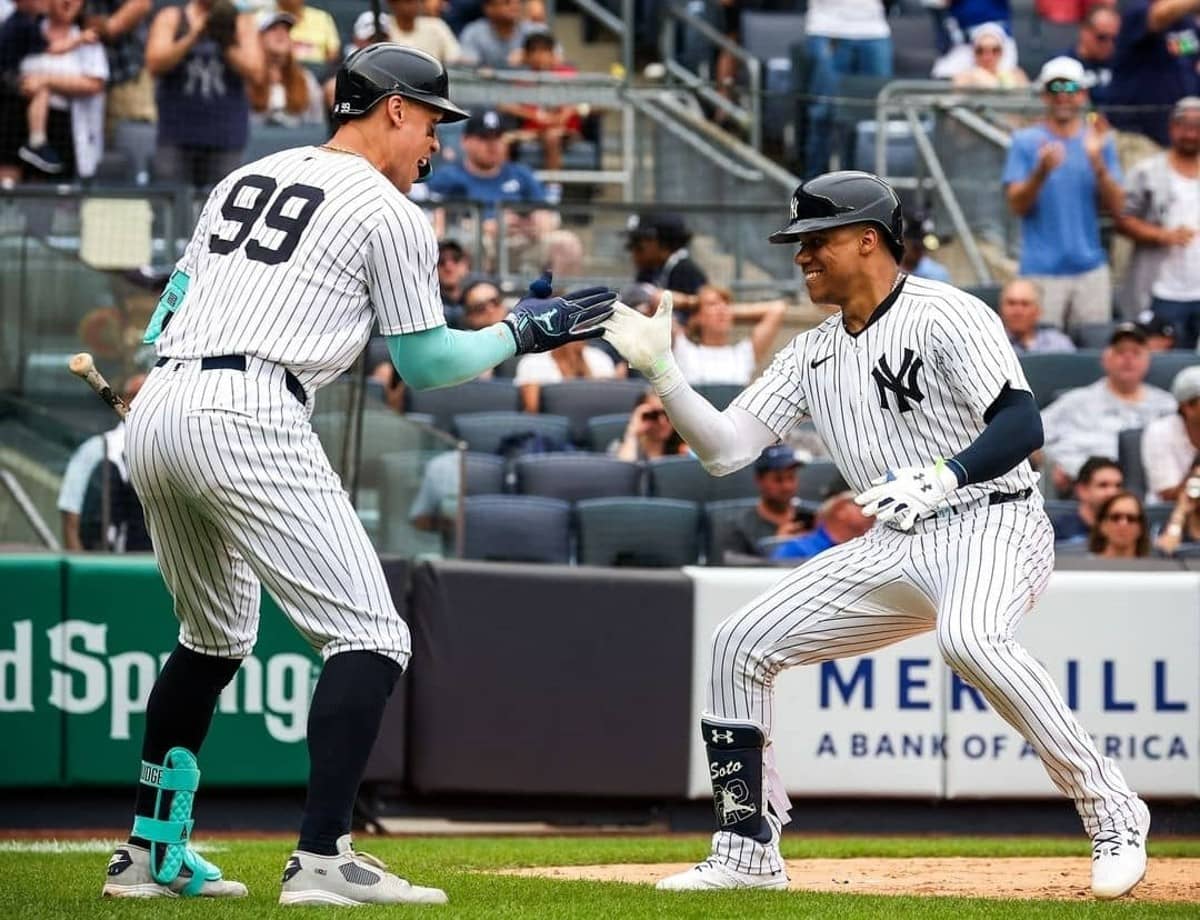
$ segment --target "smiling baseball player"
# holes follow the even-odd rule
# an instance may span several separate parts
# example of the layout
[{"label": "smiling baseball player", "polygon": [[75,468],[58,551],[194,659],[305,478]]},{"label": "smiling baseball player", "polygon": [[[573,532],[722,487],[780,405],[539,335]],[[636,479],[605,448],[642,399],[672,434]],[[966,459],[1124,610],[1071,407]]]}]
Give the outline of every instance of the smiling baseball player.
[{"label": "smiling baseball player", "polygon": [[722,623],[714,635],[710,685],[701,727],[710,765],[717,822],[710,857],[693,868],[658,882],[662,889],[783,888],[788,882],[777,842],[790,805],[775,775],[771,742],[774,680],[783,669],[867,652],[933,629],[942,655],[1035,748],[1055,786],[1072,798],[1093,845],[1092,890],[1097,898],[1119,898],[1145,875],[1149,811],[1072,715],[1043,667],[1012,638],[1017,625],[1044,589],[1053,567],[1053,537],[1027,456],[1043,442],[1038,408],[998,318],[983,302],[948,285],[904,275],[897,266],[903,249],[900,201],[889,185],[871,174],[839,171],[804,182],[792,196],[790,222],[769,240],[793,244],[813,302],[838,305],[840,311],[781,350],[765,373],[720,413],[685,383],[671,355],[670,304],[648,318],[620,304],[606,324],[606,338],[652,382],[675,426],[711,473],[723,475],[743,467],[810,417],[864,511],[878,522],[866,535],[821,553]]},{"label": "smiling baseball player", "polygon": [[389,696],[410,655],[410,633],[396,611],[377,555],[309,423],[314,391],[349,369],[377,321],[398,372],[411,386],[432,387],[462,382],[510,357],[598,335],[617,295],[601,287],[553,298],[545,276],[501,323],[472,332],[446,328],[436,270],[437,244],[429,223],[404,194],[429,173],[438,124],[467,117],[448,97],[448,75],[435,58],[410,48],[383,42],[350,55],[337,75],[334,113],[341,126],[327,144],[287,150],[242,167],[216,185],[146,335],[160,356],[128,418],[128,463],[180,626],[179,640],[150,694],[132,836],[112,855],[103,892],[110,897],[242,896],[246,886],[227,880],[189,846],[192,802],[200,777],[196,759],[220,694],[255,645],[261,582],[325,662],[311,702],[307,734],[311,776],[298,845],[284,869],[281,904],[443,903],[443,891],[411,885],[350,845],[351,809]]}]

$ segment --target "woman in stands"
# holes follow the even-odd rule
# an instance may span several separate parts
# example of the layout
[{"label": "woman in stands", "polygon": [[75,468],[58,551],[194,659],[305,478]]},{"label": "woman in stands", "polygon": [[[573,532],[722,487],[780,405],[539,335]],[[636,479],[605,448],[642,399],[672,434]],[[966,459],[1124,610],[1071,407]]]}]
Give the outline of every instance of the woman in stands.
[{"label": "woman in stands", "polygon": [[1182,546],[1194,552],[1200,545],[1200,454],[1193,461],[1190,474],[1178,494],[1175,506],[1166,526],[1155,541],[1155,549],[1167,556],[1174,555]]},{"label": "woman in stands", "polygon": [[1141,500],[1134,494],[1123,491],[1115,494],[1101,505],[1089,538],[1089,553],[1102,558],[1119,559],[1140,558],[1150,555],[1149,527]]},{"label": "woman in stands", "polygon": [[990,23],[979,27],[974,33],[972,42],[973,66],[969,69],[954,75],[953,83],[959,86],[996,89],[1007,89],[1027,86],[1029,81],[1023,70],[1017,66],[1006,67],[1003,60],[1006,38],[1006,34],[1000,26]]},{"label": "woman in stands", "polygon": [[538,413],[540,405],[540,389],[542,385],[557,383],[567,380],[588,379],[603,380],[625,375],[618,373],[613,361],[606,353],[581,341],[575,341],[549,352],[526,354],[519,359],[516,366],[513,383],[520,388],[522,407],[525,412]]},{"label": "woman in stands", "polygon": [[306,124],[320,125],[325,122],[324,101],[320,87],[311,72],[297,61],[291,36],[296,20],[292,14],[281,11],[268,11],[260,14],[258,22],[259,33],[265,65],[266,81],[248,86],[252,123],[291,126]]},{"label": "woman in stands", "polygon": [[607,452],[618,459],[633,462],[651,460],[686,452],[686,446],[668,417],[661,400],[652,388],[648,388],[639,399],[634,408],[623,436],[610,445]]},{"label": "woman in stands", "polygon": [[[676,330],[673,350],[678,364],[687,382],[693,385],[716,384],[749,384],[756,368],[767,356],[786,312],[786,303],[781,300],[735,305],[732,293],[726,288],[706,283],[697,293],[698,305],[687,327]],[[738,322],[754,322],[750,336],[736,343],[732,342],[733,326]]]}]

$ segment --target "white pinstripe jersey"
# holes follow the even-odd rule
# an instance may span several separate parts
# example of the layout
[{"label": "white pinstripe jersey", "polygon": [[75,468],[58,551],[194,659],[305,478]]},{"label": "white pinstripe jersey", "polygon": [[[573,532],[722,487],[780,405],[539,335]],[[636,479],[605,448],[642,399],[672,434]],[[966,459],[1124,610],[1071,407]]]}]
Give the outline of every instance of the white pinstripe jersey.
[{"label": "white pinstripe jersey", "polygon": [[[847,483],[859,492],[889,469],[928,465],[936,459],[954,456],[976,439],[985,427],[983,415],[1006,386],[1024,391],[1030,388],[998,317],[985,303],[944,283],[907,276],[877,310],[868,326],[854,336],[845,331],[840,312],[796,338],[779,352],[764,374],[737,397],[733,404],[751,413],[782,438],[807,417],[811,418]],[[1037,478],[1026,460],[1003,476],[956,491],[956,502],[994,492],[1015,492],[1036,486]]]},{"label": "white pinstripe jersey", "polygon": [[156,343],[159,356],[187,358],[233,354],[253,355],[291,369],[309,393],[346,371],[364,347],[375,318],[383,335],[414,332],[445,324],[437,275],[437,244],[432,229],[420,210],[362,157],[305,146],[280,152],[237,169],[213,188],[178,268],[191,278],[183,304]]}]

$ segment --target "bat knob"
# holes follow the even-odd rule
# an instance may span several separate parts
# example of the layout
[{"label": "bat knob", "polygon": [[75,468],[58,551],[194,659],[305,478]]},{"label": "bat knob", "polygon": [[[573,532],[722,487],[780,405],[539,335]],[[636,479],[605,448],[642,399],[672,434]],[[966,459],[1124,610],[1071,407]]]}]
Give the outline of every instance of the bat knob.
[{"label": "bat knob", "polygon": [[80,376],[86,376],[90,371],[94,369],[94,362],[91,354],[85,352],[74,355],[70,360],[68,365],[71,372]]}]

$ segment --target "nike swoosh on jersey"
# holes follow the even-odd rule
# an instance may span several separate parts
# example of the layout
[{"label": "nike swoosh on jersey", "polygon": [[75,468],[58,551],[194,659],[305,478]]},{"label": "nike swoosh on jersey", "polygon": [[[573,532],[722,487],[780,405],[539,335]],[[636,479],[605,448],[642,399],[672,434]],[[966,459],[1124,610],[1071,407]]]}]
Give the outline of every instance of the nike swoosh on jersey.
[{"label": "nike swoosh on jersey", "polygon": [[814,359],[810,361],[810,368],[815,369],[835,356],[832,353],[820,359]]}]

